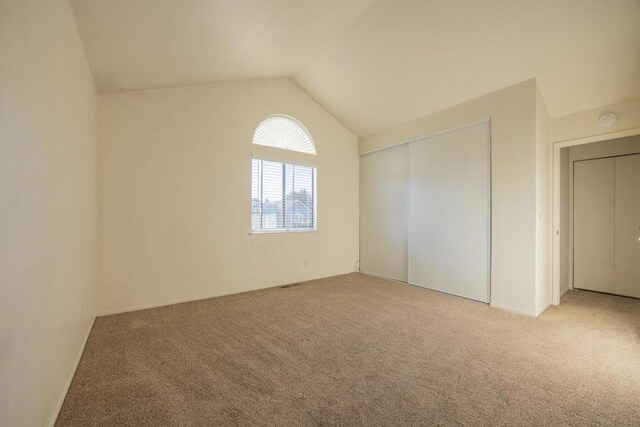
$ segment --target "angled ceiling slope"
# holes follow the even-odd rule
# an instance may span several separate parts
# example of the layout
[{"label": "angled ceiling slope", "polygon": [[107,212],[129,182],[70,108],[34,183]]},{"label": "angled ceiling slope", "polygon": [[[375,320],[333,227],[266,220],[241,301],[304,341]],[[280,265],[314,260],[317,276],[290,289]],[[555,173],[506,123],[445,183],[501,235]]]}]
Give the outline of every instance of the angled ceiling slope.
[{"label": "angled ceiling slope", "polygon": [[99,93],[272,77],[289,77],[360,137],[441,110],[536,76],[553,117],[640,97],[640,0],[534,0],[374,0],[180,0],[71,0]]},{"label": "angled ceiling slope", "polygon": [[171,87],[239,80],[288,77],[301,68],[313,54],[335,39],[373,0],[102,0],[70,0],[99,94],[163,87]]},{"label": "angled ceiling slope", "polygon": [[359,136],[371,134],[388,127],[433,113],[536,76],[551,115],[555,117],[640,96],[640,1],[636,0],[538,0],[534,1],[506,0],[439,0],[423,1],[401,0],[379,0],[348,27],[336,43],[317,56],[302,70],[293,76],[293,80]]}]

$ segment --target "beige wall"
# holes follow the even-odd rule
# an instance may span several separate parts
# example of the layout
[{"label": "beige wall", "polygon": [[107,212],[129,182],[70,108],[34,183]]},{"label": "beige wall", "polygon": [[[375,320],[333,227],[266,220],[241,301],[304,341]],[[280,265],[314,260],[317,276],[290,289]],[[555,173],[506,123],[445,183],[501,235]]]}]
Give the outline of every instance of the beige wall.
[{"label": "beige wall", "polygon": [[359,151],[363,153],[399,143],[425,135],[491,117],[492,145],[492,256],[491,305],[534,316],[536,312],[536,95],[536,82],[532,79],[423,118],[359,139]]},{"label": "beige wall", "polygon": [[[554,142],[560,142],[580,138],[594,136],[640,128],[640,97],[626,101],[555,118],[552,121],[552,138]],[[618,116],[618,120],[613,126],[607,127],[600,126],[599,117],[606,112],[613,112]]]},{"label": "beige wall", "polygon": [[44,426],[52,424],[62,402],[95,315],[96,269],[96,142],[95,123],[96,101],[94,88],[72,12],[66,1],[2,0],[0,6],[0,426]]},{"label": "beige wall", "polygon": [[[356,138],[287,79],[277,79],[220,84],[178,89],[145,91],[99,97],[99,210],[99,313],[109,313],[245,291],[355,271],[358,258],[358,160]],[[318,232],[250,235],[250,177],[252,152],[268,158],[282,158],[317,164]],[[276,113],[288,114],[300,120],[309,130],[316,142],[318,155],[309,156],[251,145],[253,131],[262,119]]]},{"label": "beige wall", "polygon": [[539,314],[552,303],[552,259],[551,255],[552,243],[552,202],[553,154],[551,136],[551,120],[544,100],[537,84],[536,87],[535,141],[536,147],[536,274],[536,299],[535,315]]}]

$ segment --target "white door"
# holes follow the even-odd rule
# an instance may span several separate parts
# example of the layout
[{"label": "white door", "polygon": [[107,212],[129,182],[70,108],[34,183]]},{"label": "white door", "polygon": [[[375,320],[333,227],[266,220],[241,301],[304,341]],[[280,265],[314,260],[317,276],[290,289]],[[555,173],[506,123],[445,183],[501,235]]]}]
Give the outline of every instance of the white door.
[{"label": "white door", "polygon": [[490,124],[486,122],[409,143],[409,283],[489,303],[490,182]]},{"label": "white door", "polygon": [[615,270],[614,293],[622,295],[640,298],[640,155],[615,157]]},{"label": "white door", "polygon": [[603,292],[614,293],[614,223],[615,219],[614,204],[615,182],[615,162],[614,158],[599,159],[574,162],[574,287],[584,289]]},{"label": "white door", "polygon": [[364,155],[360,159],[360,192],[361,264],[360,268],[362,272],[407,282],[408,250],[407,242],[408,216],[408,144],[395,147]]}]

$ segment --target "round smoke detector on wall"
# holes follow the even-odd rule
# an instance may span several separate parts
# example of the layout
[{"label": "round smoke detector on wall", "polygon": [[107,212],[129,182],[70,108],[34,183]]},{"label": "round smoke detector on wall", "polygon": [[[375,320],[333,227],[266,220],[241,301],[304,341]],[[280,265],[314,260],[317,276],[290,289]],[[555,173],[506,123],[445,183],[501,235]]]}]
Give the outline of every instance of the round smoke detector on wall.
[{"label": "round smoke detector on wall", "polygon": [[617,118],[616,114],[612,113],[611,111],[600,116],[599,121],[601,125],[607,127],[611,126],[616,122]]}]

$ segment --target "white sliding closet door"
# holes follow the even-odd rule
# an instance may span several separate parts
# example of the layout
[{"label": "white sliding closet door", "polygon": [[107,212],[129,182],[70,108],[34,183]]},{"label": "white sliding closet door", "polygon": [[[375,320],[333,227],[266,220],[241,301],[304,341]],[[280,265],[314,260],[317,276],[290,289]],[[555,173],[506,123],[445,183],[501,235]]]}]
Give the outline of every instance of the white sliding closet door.
[{"label": "white sliding closet door", "polygon": [[490,205],[490,123],[486,122],[409,143],[409,283],[489,303]]},{"label": "white sliding closet door", "polygon": [[407,236],[408,230],[408,145],[404,144],[361,156],[360,161],[360,192],[361,264],[360,268],[362,272],[407,282],[408,252]]}]

